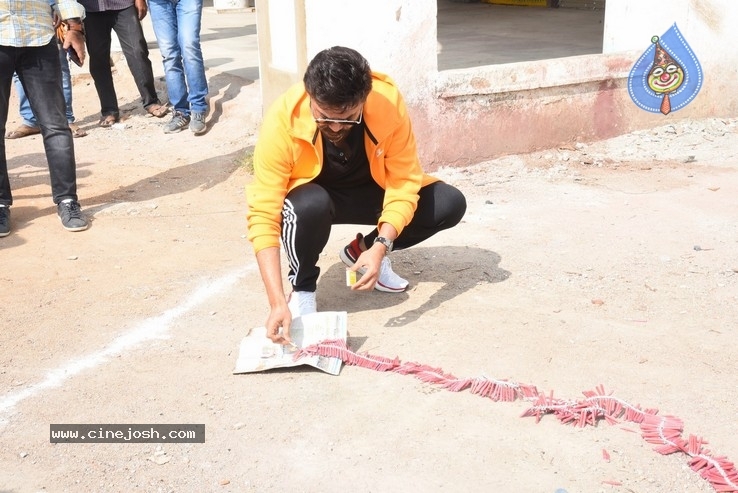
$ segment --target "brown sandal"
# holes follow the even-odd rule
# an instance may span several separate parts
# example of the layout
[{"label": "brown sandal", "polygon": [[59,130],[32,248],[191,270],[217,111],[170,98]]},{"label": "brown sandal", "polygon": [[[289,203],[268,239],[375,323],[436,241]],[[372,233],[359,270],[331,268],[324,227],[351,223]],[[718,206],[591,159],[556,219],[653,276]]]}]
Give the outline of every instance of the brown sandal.
[{"label": "brown sandal", "polygon": [[145,108],[148,113],[149,114],[155,117],[160,118],[164,116],[168,113],[168,108],[166,105],[156,104],[152,104]]},{"label": "brown sandal", "polygon": [[22,124],[19,127],[12,131],[7,132],[5,136],[6,139],[16,139],[21,138],[32,135],[39,134],[41,129],[38,127],[32,127]]},{"label": "brown sandal", "polygon": [[119,118],[113,115],[104,115],[100,120],[98,124],[101,127],[110,127],[114,124],[118,122]]},{"label": "brown sandal", "polygon": [[75,124],[71,123],[70,122],[69,127],[72,133],[73,138],[79,138],[83,137],[87,135],[87,132]]}]

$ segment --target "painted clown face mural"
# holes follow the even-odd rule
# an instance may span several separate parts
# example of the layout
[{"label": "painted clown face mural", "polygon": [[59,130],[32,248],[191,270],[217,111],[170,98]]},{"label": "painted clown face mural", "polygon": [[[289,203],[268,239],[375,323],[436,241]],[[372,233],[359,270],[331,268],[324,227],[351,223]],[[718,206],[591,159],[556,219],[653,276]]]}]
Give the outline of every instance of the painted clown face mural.
[{"label": "painted clown face mural", "polygon": [[645,110],[666,115],[683,107],[695,98],[702,85],[702,71],[699,62],[676,25],[675,23],[663,36],[652,36],[650,48],[646,50],[633,67],[628,80],[628,87],[631,98],[638,106]]},{"label": "painted clown face mural", "polygon": [[658,36],[654,36],[651,41],[656,45],[654,61],[653,67],[650,71],[647,78],[649,87],[658,94],[663,94],[662,104],[660,109],[663,114],[668,114],[671,109],[669,94],[677,90],[682,84],[684,80],[684,71],[658,43]]},{"label": "painted clown face mural", "polygon": [[[667,55],[662,51],[666,55],[661,60],[657,59],[648,75],[648,85],[655,93],[669,93],[674,91],[679,88],[684,81],[684,70]],[[653,41],[657,42],[658,38]]]}]

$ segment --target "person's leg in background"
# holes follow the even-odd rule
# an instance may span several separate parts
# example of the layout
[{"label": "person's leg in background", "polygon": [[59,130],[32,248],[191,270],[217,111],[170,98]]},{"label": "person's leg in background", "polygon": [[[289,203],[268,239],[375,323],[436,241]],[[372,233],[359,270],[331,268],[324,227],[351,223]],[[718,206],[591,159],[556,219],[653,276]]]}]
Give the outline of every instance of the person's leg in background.
[{"label": "person's leg in background", "polygon": [[16,73],[14,73],[12,77],[14,86],[19,100],[19,112],[23,122],[15,129],[6,133],[5,136],[6,139],[17,139],[32,135],[39,134],[40,130],[34,116],[22,85]]},{"label": "person's leg in background", "polygon": [[208,110],[207,96],[209,92],[201,46],[200,38],[203,4],[203,0],[180,0],[176,5],[178,32],[178,36],[186,80],[188,99],[191,115],[190,129],[197,135],[203,134],[206,130],[205,120]]},{"label": "person's leg in background", "polygon": [[66,52],[61,44],[62,43],[57,43],[61,68],[62,80],[62,87],[65,103],[67,121],[72,132],[73,137],[76,138],[87,136],[87,132],[74,123],[76,119],[73,110],[72,80],[69,62]]},{"label": "person's leg in background", "polygon": [[169,102],[173,109],[172,119],[164,128],[164,133],[176,133],[187,127],[190,122],[190,110],[181,51],[178,39],[178,31],[176,7],[172,0],[149,0],[149,11],[155,35],[162,59]]},{"label": "person's leg in background", "polygon": [[[0,46],[0,134],[4,134],[8,115],[8,108],[13,77],[15,70],[14,64],[15,58],[18,48],[2,46]],[[9,179],[5,149],[5,140],[0,138],[0,237],[4,237],[10,234],[10,207],[13,201]]]},{"label": "person's leg in background", "polygon": [[38,126],[35,117],[32,112],[31,107],[17,73],[14,73],[13,77],[14,87],[17,92],[19,103],[19,113],[23,121],[23,125],[34,128],[38,130]]},{"label": "person's leg in background", "polygon": [[149,114],[158,117],[163,117],[167,112],[167,108],[161,104],[155,86],[155,81],[147,43],[136,8],[132,5],[128,8],[116,11],[113,29],[117,35],[128,66],[136,84],[142,100],[142,104]]},{"label": "person's leg in background", "polygon": [[176,2],[169,0],[149,0],[149,7],[153,26],[162,56],[170,103],[174,108],[173,118],[164,128],[165,134],[178,132],[188,127],[197,135],[203,134],[207,129],[205,119],[208,110],[207,97],[208,89],[200,41],[200,34],[203,4],[203,0],[180,0]]},{"label": "person's leg in background", "polygon": [[52,40],[49,44],[41,47],[23,48],[15,67],[40,127],[43,139],[50,177],[53,201],[57,206],[58,214],[65,229],[72,231],[81,231],[87,228],[88,224],[80,209],[77,196],[76,167],[73,139],[66,117],[65,102],[62,87],[60,62],[56,40]]},{"label": "person's leg in background", "polygon": [[[40,133],[39,127],[31,108],[30,104],[17,74],[13,74],[13,79],[14,85],[19,101],[19,113],[23,121],[21,125],[16,129],[6,133],[6,138],[11,139],[15,139]],[[81,129],[74,124],[75,118],[73,112],[72,89],[72,83],[68,60],[66,53],[61,44],[58,44],[62,78],[62,86],[66,107],[66,117],[75,138],[87,135],[87,132]]]},{"label": "person's leg in background", "polygon": [[57,43],[62,77],[62,89],[65,102],[66,116],[68,123],[72,123],[76,120],[73,111],[72,81],[68,58],[66,52],[60,43]]},{"label": "person's leg in background", "polygon": [[110,62],[111,46],[111,35],[115,17],[115,11],[105,11],[101,12],[88,12],[84,22],[86,34],[86,43],[88,54],[90,75],[92,76],[101,106],[101,117],[98,124],[102,127],[110,127],[119,120],[120,116],[116,92],[114,86]]}]

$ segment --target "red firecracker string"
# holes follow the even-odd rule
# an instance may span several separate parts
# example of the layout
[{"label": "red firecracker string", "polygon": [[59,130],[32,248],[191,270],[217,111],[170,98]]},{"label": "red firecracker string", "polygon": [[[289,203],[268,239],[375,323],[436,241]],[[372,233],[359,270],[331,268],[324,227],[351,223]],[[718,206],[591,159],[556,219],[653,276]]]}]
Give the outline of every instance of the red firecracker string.
[{"label": "red firecracker string", "polygon": [[441,369],[415,363],[351,351],[343,340],[327,340],[301,349],[294,356],[295,360],[308,356],[317,356],[339,358],[346,364],[384,372],[388,371],[405,375],[411,375],[424,382],[438,386],[453,392],[460,392],[467,389],[472,393],[495,401],[510,402],[517,400],[532,402],[532,406],[523,413],[522,417],[534,417],[538,423],[545,415],[552,414],[563,423],[582,427],[595,424],[601,419],[613,424],[623,421],[639,424],[642,439],[653,445],[656,452],[665,455],[679,452],[689,456],[689,466],[720,493],[738,493],[738,471],[733,463],[723,456],[715,456],[705,447],[706,441],[694,435],[684,438],[682,420],[673,416],[657,416],[657,409],[643,409],[638,405],[632,405],[607,393],[601,384],[592,391],[584,391],[584,399],[568,400],[554,398],[553,393],[545,395],[535,387],[505,380],[490,379],[485,376],[461,379],[445,372]]}]

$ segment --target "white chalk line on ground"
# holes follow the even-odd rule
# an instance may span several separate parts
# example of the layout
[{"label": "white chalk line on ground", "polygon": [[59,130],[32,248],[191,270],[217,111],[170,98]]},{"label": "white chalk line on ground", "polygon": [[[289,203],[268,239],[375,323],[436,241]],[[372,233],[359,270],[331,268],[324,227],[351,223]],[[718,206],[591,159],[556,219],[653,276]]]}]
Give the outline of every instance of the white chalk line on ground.
[{"label": "white chalk line on ground", "polygon": [[183,303],[168,310],[158,316],[147,319],[131,330],[117,337],[105,348],[88,355],[73,360],[49,372],[44,379],[37,383],[7,394],[0,399],[0,416],[9,412],[19,403],[46,390],[59,387],[67,380],[86,370],[102,365],[113,356],[119,355],[149,340],[167,338],[170,324],[215,295],[222,292],[233,285],[249,271],[255,269],[255,265],[251,264],[221,277],[195,290]]}]

